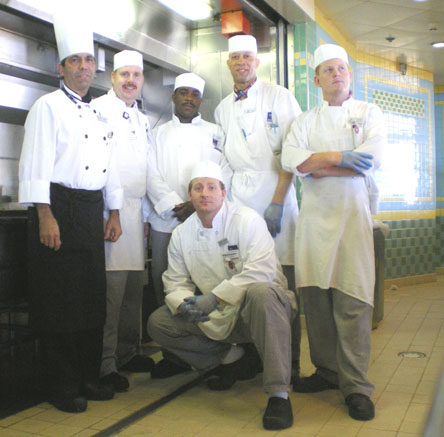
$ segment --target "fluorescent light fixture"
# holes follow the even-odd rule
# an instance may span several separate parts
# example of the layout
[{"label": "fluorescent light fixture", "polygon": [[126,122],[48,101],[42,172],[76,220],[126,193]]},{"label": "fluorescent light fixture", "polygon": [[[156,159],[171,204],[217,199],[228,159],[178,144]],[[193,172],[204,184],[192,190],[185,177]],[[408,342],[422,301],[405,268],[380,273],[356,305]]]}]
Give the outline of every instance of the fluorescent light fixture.
[{"label": "fluorescent light fixture", "polygon": [[432,47],[437,48],[444,48],[444,41],[438,41],[440,42],[435,42],[431,43]]},{"label": "fluorescent light fixture", "polygon": [[211,16],[212,8],[210,4],[209,0],[157,0],[180,15],[192,21],[197,20],[208,18]]}]

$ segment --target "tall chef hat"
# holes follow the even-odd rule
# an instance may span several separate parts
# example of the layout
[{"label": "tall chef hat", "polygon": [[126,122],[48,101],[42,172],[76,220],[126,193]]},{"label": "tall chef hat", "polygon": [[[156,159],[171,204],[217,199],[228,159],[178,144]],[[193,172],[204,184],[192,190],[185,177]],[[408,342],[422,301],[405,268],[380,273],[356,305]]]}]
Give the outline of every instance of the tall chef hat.
[{"label": "tall chef hat", "polygon": [[120,68],[126,66],[135,66],[141,68],[143,71],[143,58],[142,54],[136,51],[130,50],[124,50],[115,54],[113,60],[114,64],[113,65],[113,72]]},{"label": "tall chef hat", "polygon": [[228,49],[229,53],[238,52],[250,52],[257,53],[257,43],[255,37],[248,35],[238,35],[231,37],[228,41]]},{"label": "tall chef hat", "polygon": [[204,91],[205,83],[204,79],[193,73],[184,73],[176,77],[174,89],[175,90],[182,87],[186,87],[193,88],[199,91],[202,97]]},{"label": "tall chef hat", "polygon": [[222,173],[221,168],[218,164],[212,161],[206,160],[208,161],[202,161],[196,164],[195,165],[192,170],[190,180],[191,181],[196,178],[200,178],[205,177],[215,179],[220,181],[223,183]]},{"label": "tall chef hat", "polygon": [[348,64],[348,56],[344,48],[340,46],[333,44],[323,44],[316,49],[314,53],[314,70],[321,64],[326,61],[333,59],[340,59],[344,61],[344,62]]},{"label": "tall chef hat", "polygon": [[53,22],[60,62],[69,56],[81,53],[87,53],[94,56],[94,46],[92,29],[87,21],[83,18],[78,17],[72,8],[64,9],[59,8],[53,16]]}]

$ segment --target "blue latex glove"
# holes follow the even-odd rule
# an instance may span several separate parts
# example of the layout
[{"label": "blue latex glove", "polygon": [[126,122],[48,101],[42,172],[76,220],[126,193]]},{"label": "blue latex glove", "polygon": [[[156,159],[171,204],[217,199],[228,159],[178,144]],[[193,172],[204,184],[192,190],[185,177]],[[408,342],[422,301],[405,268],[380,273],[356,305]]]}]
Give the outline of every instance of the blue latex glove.
[{"label": "blue latex glove", "polygon": [[281,231],[281,225],[284,207],[284,205],[273,202],[272,201],[267,208],[264,213],[264,218],[266,222],[269,231],[273,238]]},{"label": "blue latex glove", "polygon": [[211,292],[197,296],[193,296],[185,298],[184,302],[193,309],[202,312],[202,315],[206,316],[210,313],[216,308],[218,304],[217,297],[212,293]]},{"label": "blue latex glove", "polygon": [[350,151],[345,151],[341,152],[342,156],[341,162],[338,167],[348,168],[355,171],[359,173],[363,173],[363,171],[369,169],[372,165],[373,155],[365,153]]},{"label": "blue latex glove", "polygon": [[179,310],[181,314],[188,322],[195,323],[204,322],[210,320],[209,316],[204,315],[202,311],[195,308],[194,305],[190,304],[191,303],[184,302],[179,306]]}]

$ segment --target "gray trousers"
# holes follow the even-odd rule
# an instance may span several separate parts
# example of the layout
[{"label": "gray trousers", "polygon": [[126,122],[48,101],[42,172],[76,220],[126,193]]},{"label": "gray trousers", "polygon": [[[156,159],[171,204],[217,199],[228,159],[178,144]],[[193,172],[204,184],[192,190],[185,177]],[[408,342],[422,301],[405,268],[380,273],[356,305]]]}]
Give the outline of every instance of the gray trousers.
[{"label": "gray trousers", "polygon": [[370,352],[372,314],[373,310],[371,306],[338,290],[331,288],[326,290],[315,287],[301,287],[312,363],[317,367],[316,373],[332,383],[338,384],[341,391],[345,397],[352,393],[359,393],[370,396],[374,387],[368,380],[366,376],[369,362]]},{"label": "gray trousers", "polygon": [[167,270],[168,266],[168,246],[172,234],[156,231],[151,229],[150,233],[152,252],[151,274],[152,272],[153,285],[156,297],[157,304],[160,306],[164,304],[165,297],[162,276],[163,272]]},{"label": "gray trousers", "polygon": [[[294,292],[298,306],[298,310],[292,322],[291,328],[292,334],[292,344],[291,348],[292,352],[292,361],[299,361],[300,359],[301,328],[300,313],[300,300],[298,292],[295,285],[295,273],[293,265],[282,265],[283,272],[288,282],[288,289]],[[299,371],[299,369],[292,369],[295,371]]]},{"label": "gray trousers", "polygon": [[140,330],[141,312],[143,292],[143,271],[106,271],[107,287],[106,321],[104,329],[101,371],[101,377],[118,370],[117,369],[127,363],[137,352],[140,336]]},{"label": "gray trousers", "polygon": [[255,284],[247,290],[240,312],[239,318],[230,336],[222,341],[215,341],[207,337],[197,325],[186,321],[180,314],[173,316],[167,306],[162,306],[151,315],[148,321],[148,331],[152,339],[171,352],[198,370],[203,371],[209,370],[219,365],[230,349],[232,344],[245,343],[254,343],[263,363],[264,370],[263,379],[264,392],[269,393],[280,391],[290,391],[291,365],[291,320],[294,315],[284,291],[267,284]]}]

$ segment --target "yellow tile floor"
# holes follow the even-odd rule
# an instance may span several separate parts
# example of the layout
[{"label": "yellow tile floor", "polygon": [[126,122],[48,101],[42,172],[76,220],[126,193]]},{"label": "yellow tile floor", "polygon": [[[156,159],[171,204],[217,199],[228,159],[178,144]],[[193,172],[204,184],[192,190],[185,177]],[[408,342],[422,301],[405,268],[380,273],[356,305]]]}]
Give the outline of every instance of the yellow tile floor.
[{"label": "yellow tile floor", "polygon": [[[263,430],[261,420],[267,400],[261,389],[261,376],[249,381],[236,383],[232,389],[222,393],[209,391],[202,382],[153,412],[119,431],[115,435],[136,437],[141,436],[172,437],[282,436],[369,437],[406,437],[421,436],[433,401],[437,382],[443,369],[444,359],[444,277],[440,276],[438,282],[399,288],[385,291],[385,318],[372,333],[372,349],[369,377],[376,387],[372,397],[376,406],[376,418],[368,422],[355,421],[349,417],[341,395],[338,391],[328,391],[316,394],[291,394],[294,416],[294,425],[289,429],[278,432]],[[120,420],[196,377],[192,371],[163,381],[151,380],[147,374],[130,375],[131,389],[126,393],[117,394],[111,402],[90,402],[87,412],[76,415],[60,412],[46,402],[0,421],[0,437],[53,436],[92,436],[106,429]],[[313,370],[309,357],[306,334],[303,330],[302,351],[302,375],[310,375]],[[426,353],[425,358],[404,358],[397,356],[400,351],[416,351]]]}]

